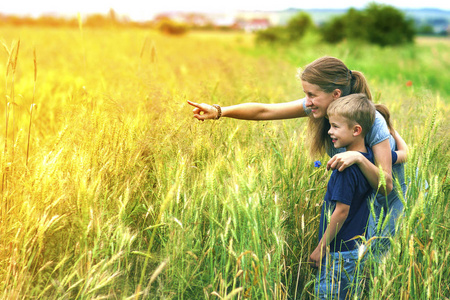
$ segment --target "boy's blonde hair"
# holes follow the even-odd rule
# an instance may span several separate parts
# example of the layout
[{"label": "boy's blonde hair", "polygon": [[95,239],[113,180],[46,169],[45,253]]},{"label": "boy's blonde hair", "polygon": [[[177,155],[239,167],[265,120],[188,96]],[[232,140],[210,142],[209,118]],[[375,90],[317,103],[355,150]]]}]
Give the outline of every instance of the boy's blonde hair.
[{"label": "boy's blonde hair", "polygon": [[347,119],[349,127],[358,124],[362,127],[362,136],[365,136],[370,129],[373,125],[375,120],[375,115],[376,109],[374,104],[370,101],[366,95],[362,93],[352,94],[342,97],[335,100],[330,104],[327,110],[327,116],[341,116]]}]

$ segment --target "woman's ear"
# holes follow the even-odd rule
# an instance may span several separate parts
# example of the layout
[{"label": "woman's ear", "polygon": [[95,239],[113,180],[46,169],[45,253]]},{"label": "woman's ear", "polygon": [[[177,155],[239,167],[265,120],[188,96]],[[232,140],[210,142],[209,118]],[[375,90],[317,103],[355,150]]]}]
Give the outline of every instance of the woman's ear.
[{"label": "woman's ear", "polygon": [[361,125],[357,124],[355,126],[354,124],[353,131],[353,136],[355,137],[361,134],[362,134],[362,129]]},{"label": "woman's ear", "polygon": [[342,91],[340,89],[336,89],[332,92],[333,100],[335,100],[341,97]]}]

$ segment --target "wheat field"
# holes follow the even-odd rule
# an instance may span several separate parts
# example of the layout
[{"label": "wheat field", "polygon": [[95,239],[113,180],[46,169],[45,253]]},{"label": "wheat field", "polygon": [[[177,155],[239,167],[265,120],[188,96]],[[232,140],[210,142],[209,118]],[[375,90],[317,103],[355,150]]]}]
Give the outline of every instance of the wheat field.
[{"label": "wheat field", "polygon": [[[450,299],[450,242],[448,156],[450,43],[446,40],[418,40],[414,46],[387,48],[344,43],[336,46],[324,45],[312,35],[295,45],[280,47],[254,44],[252,35],[242,33],[194,32],[182,37],[165,36],[151,30],[114,28],[92,29],[81,27],[77,29],[57,28],[0,27],[0,82],[1,148],[0,296],[6,299],[312,299],[314,272],[305,262],[315,247],[321,205],[330,173],[323,167],[328,157],[309,157],[305,120],[256,122],[227,119],[203,122],[193,119],[187,100],[225,105],[247,102],[282,102],[304,97],[296,75],[298,68],[323,55],[339,56],[351,69],[364,71],[376,102],[385,103],[391,111],[394,126],[410,146],[409,159],[405,169],[408,182],[404,216],[390,250],[381,261],[369,261],[364,277],[363,299]],[[314,168],[315,160],[322,161],[322,167]]]}]

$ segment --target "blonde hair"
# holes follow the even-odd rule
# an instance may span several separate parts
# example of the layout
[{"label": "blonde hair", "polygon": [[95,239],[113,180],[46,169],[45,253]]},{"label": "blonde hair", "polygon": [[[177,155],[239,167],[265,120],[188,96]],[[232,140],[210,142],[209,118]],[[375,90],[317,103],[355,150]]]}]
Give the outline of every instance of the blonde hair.
[{"label": "blonde hair", "polygon": [[[351,94],[362,93],[366,95],[367,99],[371,100],[372,96],[367,81],[361,72],[349,69],[342,61],[334,57],[324,56],[310,63],[302,70],[300,70],[298,77],[303,81],[316,85],[325,92],[330,93],[337,89],[341,90],[341,96],[346,96]],[[332,145],[328,135],[328,131],[330,127],[328,120],[325,118],[316,119],[310,116],[308,134],[310,142],[310,151],[311,155],[321,154],[325,153],[325,149],[330,149]]]},{"label": "blonde hair", "polygon": [[375,118],[375,113],[376,109],[374,104],[368,99],[366,95],[362,93],[353,94],[339,98],[332,102],[329,106],[327,110],[328,117],[333,116],[340,116],[346,119],[350,127],[356,124],[360,125],[362,129],[362,136],[364,137],[373,125]]}]

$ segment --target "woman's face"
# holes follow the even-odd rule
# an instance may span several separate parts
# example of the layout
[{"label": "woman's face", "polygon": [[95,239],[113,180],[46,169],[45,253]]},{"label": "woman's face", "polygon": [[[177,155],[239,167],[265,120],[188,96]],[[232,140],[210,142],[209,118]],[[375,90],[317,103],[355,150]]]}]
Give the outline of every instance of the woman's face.
[{"label": "woman's face", "polygon": [[318,85],[310,83],[306,81],[302,81],[303,90],[306,96],[306,106],[311,109],[312,116],[317,119],[325,117],[327,114],[327,109],[330,103],[336,99],[340,97],[340,90],[336,90],[330,93],[324,92]]}]

